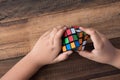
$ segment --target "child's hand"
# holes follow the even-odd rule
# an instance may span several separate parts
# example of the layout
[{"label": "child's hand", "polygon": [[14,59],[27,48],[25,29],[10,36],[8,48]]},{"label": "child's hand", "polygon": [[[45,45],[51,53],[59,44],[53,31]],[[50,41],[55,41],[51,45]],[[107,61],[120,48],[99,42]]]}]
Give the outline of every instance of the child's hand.
[{"label": "child's hand", "polygon": [[[69,51],[62,53],[59,55],[59,53],[61,49],[61,37],[64,32],[64,30],[67,28],[55,28],[51,31],[48,31],[40,37],[40,38],[35,45],[31,52],[27,55],[21,60],[11,69],[3,76],[0,80],[29,80],[34,73],[35,75],[35,71],[36,73],[39,69],[40,68],[45,65],[47,64],[51,64],[59,62],[64,60],[67,59],[68,55],[69,55],[73,52],[71,51]],[[17,74],[15,77],[14,75],[17,73]]]},{"label": "child's hand", "polygon": [[114,62],[117,56],[117,52],[118,50],[114,47],[112,45],[104,35],[95,30],[91,28],[86,28],[80,27],[81,29],[82,30],[88,34],[90,35],[92,42],[93,40],[94,47],[95,49],[90,52],[86,51],[80,51],[79,54],[84,57],[89,58],[87,59],[93,60],[97,62],[103,63],[110,64],[112,65]]},{"label": "child's hand", "polygon": [[46,33],[42,35],[35,45],[33,49],[30,53],[30,55],[34,56],[35,60],[37,64],[43,64],[43,65],[55,63],[62,61],[66,59],[67,59],[67,58],[72,52],[73,51],[69,51],[59,54],[59,53],[61,50],[61,38],[66,28],[65,26],[64,28],[62,27],[63,28],[57,27],[59,28],[54,28],[51,32],[50,30],[46,32]]}]

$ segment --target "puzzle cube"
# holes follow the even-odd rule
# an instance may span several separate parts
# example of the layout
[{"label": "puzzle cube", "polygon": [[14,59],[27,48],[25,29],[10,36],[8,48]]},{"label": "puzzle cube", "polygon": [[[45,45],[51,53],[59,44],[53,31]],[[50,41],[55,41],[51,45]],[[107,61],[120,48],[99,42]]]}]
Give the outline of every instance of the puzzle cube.
[{"label": "puzzle cube", "polygon": [[85,46],[87,42],[87,40],[89,37],[89,35],[84,32],[80,30],[79,26],[74,26],[70,28],[67,28],[63,35],[62,40],[62,50],[63,52],[71,50],[80,50],[78,51],[83,50],[84,50]]}]

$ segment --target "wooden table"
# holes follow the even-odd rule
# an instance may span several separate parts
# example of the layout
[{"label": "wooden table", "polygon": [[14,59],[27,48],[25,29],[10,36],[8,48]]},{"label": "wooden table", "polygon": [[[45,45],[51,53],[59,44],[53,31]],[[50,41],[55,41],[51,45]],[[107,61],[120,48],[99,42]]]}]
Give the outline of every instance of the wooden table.
[{"label": "wooden table", "polygon": [[[25,55],[30,51],[38,38],[46,31],[58,25],[75,25],[91,27],[96,29],[102,33],[106,35],[106,36],[112,43],[115,47],[120,48],[120,0],[0,0],[0,77],[2,76],[15,64]],[[92,61],[91,61],[80,56],[76,53],[73,53],[69,58],[68,60],[56,64],[45,66],[32,77],[31,80],[120,80],[120,70],[108,65],[102,64]],[[86,47],[87,49],[92,50],[93,48],[92,44],[93,43],[89,42]]]}]

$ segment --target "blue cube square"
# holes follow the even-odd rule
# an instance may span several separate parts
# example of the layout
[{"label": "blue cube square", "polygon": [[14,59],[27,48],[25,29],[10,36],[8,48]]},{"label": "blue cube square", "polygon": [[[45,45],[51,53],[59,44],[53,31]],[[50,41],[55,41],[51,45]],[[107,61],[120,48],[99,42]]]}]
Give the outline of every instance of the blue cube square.
[{"label": "blue cube square", "polygon": [[81,46],[80,45],[79,41],[75,41],[76,48],[77,47]]},{"label": "blue cube square", "polygon": [[66,45],[67,50],[71,50],[71,45],[69,44]]}]

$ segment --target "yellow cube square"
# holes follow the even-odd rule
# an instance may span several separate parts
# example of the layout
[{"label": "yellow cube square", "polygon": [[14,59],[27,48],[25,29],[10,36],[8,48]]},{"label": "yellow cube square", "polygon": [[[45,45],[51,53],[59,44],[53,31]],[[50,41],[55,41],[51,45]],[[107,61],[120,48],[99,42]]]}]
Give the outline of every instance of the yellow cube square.
[{"label": "yellow cube square", "polygon": [[75,48],[75,43],[73,41],[71,44],[71,48]]},{"label": "yellow cube square", "polygon": [[65,45],[64,47],[63,45],[62,50],[65,51],[67,50]]}]

